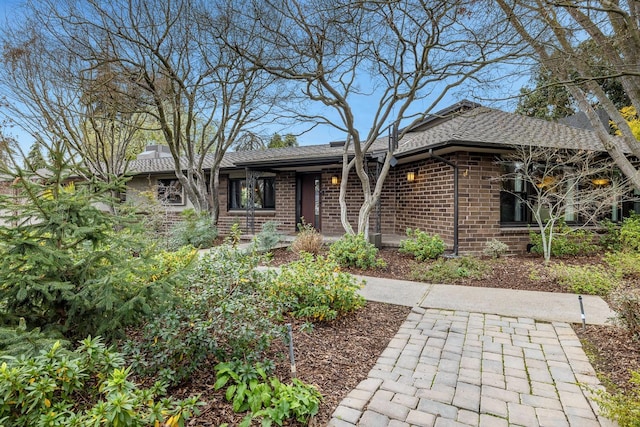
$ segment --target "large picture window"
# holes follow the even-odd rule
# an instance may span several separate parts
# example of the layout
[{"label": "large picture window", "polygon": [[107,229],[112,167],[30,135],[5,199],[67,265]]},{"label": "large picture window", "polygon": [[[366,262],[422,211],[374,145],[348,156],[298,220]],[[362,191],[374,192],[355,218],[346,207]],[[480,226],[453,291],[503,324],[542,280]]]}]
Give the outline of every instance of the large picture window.
[{"label": "large picture window", "polygon": [[[532,210],[540,213],[541,220],[546,221],[552,214],[570,224],[579,224],[589,221],[598,221],[606,219],[616,222],[640,210],[640,195],[636,190],[633,194],[613,196],[605,191],[594,192],[594,187],[604,190],[610,185],[610,178],[595,178],[572,175],[573,169],[566,166],[554,169],[558,174],[540,175],[538,178],[535,174],[536,169],[545,170],[543,166],[532,165],[533,171],[526,172],[522,170],[522,164],[518,162],[504,162],[502,166],[503,179],[500,197],[500,222],[504,226],[528,225],[536,222]],[[550,206],[553,212],[547,211]]]},{"label": "large picture window", "polygon": [[172,178],[174,179],[158,179],[157,184],[157,196],[160,203],[168,205],[184,205],[185,198],[184,197],[184,190],[181,184],[178,179]]},{"label": "large picture window", "polygon": [[[256,179],[254,195],[254,205],[255,209],[275,209],[275,177],[260,177]],[[246,209],[249,199],[246,179],[229,179],[229,196],[228,209]]]},{"label": "large picture window", "polygon": [[[564,221],[568,223],[577,222],[579,219],[575,210],[575,181],[571,181],[571,178],[564,178],[565,181],[561,189],[557,189],[555,185],[557,177],[552,175],[540,177],[535,189],[531,181],[534,176],[531,172],[525,173],[521,170],[522,164],[518,162],[504,163],[502,173],[510,178],[502,181],[502,188],[500,196],[500,204],[501,225],[526,225],[535,223],[531,208],[536,209],[538,198],[546,188],[552,186],[555,191],[564,191],[562,206],[564,210],[563,215]],[[543,206],[540,211],[543,221],[548,219],[550,213]]]}]

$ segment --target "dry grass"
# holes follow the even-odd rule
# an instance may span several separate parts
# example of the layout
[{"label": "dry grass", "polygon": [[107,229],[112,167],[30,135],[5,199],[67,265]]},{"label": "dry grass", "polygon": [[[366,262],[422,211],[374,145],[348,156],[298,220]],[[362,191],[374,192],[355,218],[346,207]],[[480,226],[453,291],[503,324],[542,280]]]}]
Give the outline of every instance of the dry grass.
[{"label": "dry grass", "polygon": [[309,224],[306,224],[300,227],[300,230],[290,248],[294,253],[299,254],[302,252],[306,252],[315,255],[319,254],[323,248],[323,238],[314,227]]}]

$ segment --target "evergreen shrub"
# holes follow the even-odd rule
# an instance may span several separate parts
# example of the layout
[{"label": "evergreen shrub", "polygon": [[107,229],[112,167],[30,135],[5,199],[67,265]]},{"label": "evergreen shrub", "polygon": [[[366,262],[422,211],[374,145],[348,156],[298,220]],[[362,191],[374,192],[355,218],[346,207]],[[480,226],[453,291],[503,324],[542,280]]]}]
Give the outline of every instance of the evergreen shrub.
[{"label": "evergreen shrub", "polygon": [[170,249],[175,250],[183,246],[189,245],[195,248],[204,249],[212,247],[218,235],[218,231],[211,215],[207,212],[197,212],[193,209],[186,209],[181,214],[183,220],[170,229],[169,244]]},{"label": "evergreen shrub", "polygon": [[99,334],[109,337],[120,336],[125,327],[140,322],[144,316],[161,309],[167,301],[166,296],[180,272],[171,269],[160,273],[155,268],[157,251],[154,245],[144,246],[139,239],[140,231],[129,218],[113,215],[98,209],[99,203],[109,203],[109,197],[115,185],[89,181],[74,183],[64,166],[58,165],[61,169],[51,169],[52,178],[39,179],[21,170],[14,181],[15,198],[7,197],[0,200],[0,212],[7,213],[0,229],[0,295],[0,319],[5,327],[17,327],[22,320],[27,330],[38,329],[44,332],[56,332],[73,339]]},{"label": "evergreen shrub", "polygon": [[351,235],[346,233],[342,238],[332,244],[329,249],[330,257],[343,267],[354,267],[362,269],[377,268],[382,268],[386,267],[385,260],[377,258],[378,254],[378,249],[371,243],[365,240],[364,234]]},{"label": "evergreen shrub", "polygon": [[242,251],[225,243],[202,257],[184,282],[175,288],[175,299],[176,303],[151,319],[142,330],[140,336],[127,342],[123,349],[136,372],[145,375],[157,375],[172,386],[186,380],[199,368],[210,360],[225,361],[237,358],[250,361],[261,360],[274,337],[279,336],[281,330],[273,320],[281,311],[278,300],[270,297],[270,284],[275,273],[271,271],[260,271],[256,268],[262,259],[257,253]]}]

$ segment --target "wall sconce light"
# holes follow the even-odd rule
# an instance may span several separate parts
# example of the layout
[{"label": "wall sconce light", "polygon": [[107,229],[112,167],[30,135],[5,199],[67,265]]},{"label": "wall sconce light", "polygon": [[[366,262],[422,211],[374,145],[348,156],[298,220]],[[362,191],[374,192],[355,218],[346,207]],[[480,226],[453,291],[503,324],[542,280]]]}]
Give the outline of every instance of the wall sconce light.
[{"label": "wall sconce light", "polygon": [[536,187],[542,189],[547,187],[551,187],[556,181],[556,177],[552,176],[544,176],[540,181],[536,183]]},{"label": "wall sconce light", "polygon": [[339,177],[334,175],[334,176],[331,177],[331,184],[334,185],[338,185],[339,183]]},{"label": "wall sconce light", "polygon": [[408,171],[410,172],[407,172],[407,180],[408,182],[412,182],[415,181],[416,176],[416,172],[412,171]]}]

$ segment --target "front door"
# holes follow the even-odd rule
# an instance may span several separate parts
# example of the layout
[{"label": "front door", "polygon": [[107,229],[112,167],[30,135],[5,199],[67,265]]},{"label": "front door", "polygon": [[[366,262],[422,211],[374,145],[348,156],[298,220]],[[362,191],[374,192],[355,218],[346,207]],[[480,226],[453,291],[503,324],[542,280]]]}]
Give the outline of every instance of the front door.
[{"label": "front door", "polygon": [[313,173],[311,174],[304,174],[298,175],[297,184],[297,224],[304,223],[313,225],[319,232],[321,228],[320,215],[321,175]]}]

